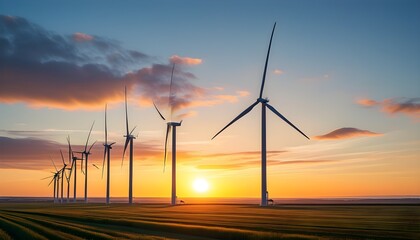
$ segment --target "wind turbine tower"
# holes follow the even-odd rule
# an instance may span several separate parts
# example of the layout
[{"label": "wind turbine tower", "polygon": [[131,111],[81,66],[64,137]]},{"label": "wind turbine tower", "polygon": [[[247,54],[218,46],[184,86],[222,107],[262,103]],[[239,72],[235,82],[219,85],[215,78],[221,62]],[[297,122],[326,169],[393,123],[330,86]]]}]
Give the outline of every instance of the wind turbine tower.
[{"label": "wind turbine tower", "polygon": [[104,155],[102,169],[102,178],[104,173],[105,160],[106,158],[107,166],[107,172],[106,199],[106,204],[109,204],[110,202],[110,150],[112,149],[112,145],[116,142],[108,143],[107,124],[107,105],[105,105],[105,136],[104,151]]},{"label": "wind turbine tower", "polygon": [[[82,161],[83,159],[84,158],[79,158],[75,156],[73,151],[72,150],[70,142],[70,137],[67,138],[69,149],[69,157],[71,154],[72,163],[70,176],[71,178],[71,173],[74,172],[74,189],[73,198],[73,202],[76,202],[77,200],[77,190],[76,192],[77,184],[77,162],[78,160]],[[81,169],[83,169],[82,167]]]},{"label": "wind turbine tower", "polygon": [[136,127],[133,128],[130,133],[129,128],[128,114],[127,105],[127,89],[125,86],[125,103],[126,123],[126,135],[123,135],[126,139],[124,147],[122,162],[122,166],[123,165],[124,157],[128,145],[130,145],[129,152],[129,204],[133,204],[133,140],[137,138],[136,137],[132,135],[132,134]]},{"label": "wind turbine tower", "polygon": [[83,159],[85,162],[85,168],[84,172],[85,178],[84,199],[84,202],[87,203],[88,201],[87,190],[88,192],[88,158],[91,153],[90,152],[90,151],[94,145],[95,145],[96,141],[91,145],[89,149],[87,149],[91,133],[95,122],[93,122],[88,135],[84,150],[83,152],[76,152],[82,154],[82,170],[83,168]]},{"label": "wind turbine tower", "polygon": [[[168,137],[172,129],[172,176],[171,197],[171,205],[176,205],[176,201],[177,197],[176,192],[176,127],[181,126],[182,122],[183,121],[177,122],[170,120],[167,124],[166,134],[165,141],[164,164],[164,171],[166,166],[167,149]],[[170,82],[169,89],[169,100],[170,118],[172,118],[172,114],[174,98],[175,97],[172,92],[173,76],[175,65],[176,64],[173,64]],[[156,105],[154,103],[154,106],[161,118],[165,121],[167,120],[165,118],[158,109]]]}]

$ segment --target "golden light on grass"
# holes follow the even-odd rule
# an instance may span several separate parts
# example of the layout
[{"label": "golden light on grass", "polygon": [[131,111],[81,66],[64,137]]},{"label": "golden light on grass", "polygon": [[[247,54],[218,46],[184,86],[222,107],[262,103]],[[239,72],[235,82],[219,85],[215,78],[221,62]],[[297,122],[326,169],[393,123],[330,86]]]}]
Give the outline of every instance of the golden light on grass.
[{"label": "golden light on grass", "polygon": [[203,193],[207,192],[209,188],[209,184],[207,180],[203,178],[198,178],[194,180],[192,185],[195,192],[199,193]]}]

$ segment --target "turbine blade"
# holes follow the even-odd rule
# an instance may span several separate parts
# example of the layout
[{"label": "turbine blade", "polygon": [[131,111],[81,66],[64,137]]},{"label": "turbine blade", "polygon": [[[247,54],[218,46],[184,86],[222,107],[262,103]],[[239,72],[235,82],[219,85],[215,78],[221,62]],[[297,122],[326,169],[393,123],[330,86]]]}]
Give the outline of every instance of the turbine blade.
[{"label": "turbine blade", "polygon": [[253,109],[259,102],[260,101],[257,101],[255,102],[241,113],[228,124],[215,135],[212,138],[212,140],[223,131],[228,127],[241,118]]},{"label": "turbine blade", "polygon": [[52,162],[54,167],[57,172],[58,170],[52,158],[50,157],[52,156],[49,156],[51,161]]},{"label": "turbine blade", "polygon": [[107,144],[107,104],[105,104],[105,144]]},{"label": "turbine blade", "polygon": [[102,178],[103,180],[104,168],[105,160],[106,158],[108,145],[106,145],[104,149],[103,166],[102,164]]},{"label": "turbine blade", "polygon": [[165,139],[164,154],[164,167],[163,172],[165,172],[166,165],[167,149],[168,137],[171,131],[171,127],[168,123],[167,126],[166,135]]},{"label": "turbine blade", "polygon": [[127,135],[126,140],[124,147],[122,161],[121,168],[123,166],[124,158],[126,150],[130,140],[128,136]]},{"label": "turbine blade", "polygon": [[126,121],[126,134],[129,135],[129,128],[128,117],[127,102],[127,89],[125,85],[125,105]]},{"label": "turbine blade", "polygon": [[70,141],[70,136],[67,137],[67,138],[69,149],[69,162],[70,164],[74,156],[71,146]]},{"label": "turbine blade", "polygon": [[67,165],[65,163],[63,154],[61,148],[60,150],[61,158],[64,166],[65,165]]},{"label": "turbine blade", "polygon": [[49,186],[50,186],[52,182],[56,179],[56,176],[54,175],[48,185]]},{"label": "turbine blade", "polygon": [[93,127],[95,123],[95,121],[93,121],[93,123],[90,129],[87,139],[85,146],[84,152],[85,151],[86,153],[87,147],[89,140]]},{"label": "turbine blade", "polygon": [[70,180],[74,167],[75,161],[73,161],[70,169],[69,178]]},{"label": "turbine blade", "polygon": [[64,172],[65,168],[63,171],[65,177],[68,182],[69,180],[69,179],[66,172],[65,170]]},{"label": "turbine blade", "polygon": [[135,130],[137,126],[136,126],[131,130],[130,134],[131,136],[134,130]]},{"label": "turbine blade", "polygon": [[39,180],[43,180],[53,177],[51,176],[47,176],[49,177],[45,177]]},{"label": "turbine blade", "polygon": [[269,59],[269,55],[270,53],[272,40],[276,25],[276,22],[273,27],[273,28],[270,40],[267,54],[266,59],[263,75],[261,89],[260,88],[260,93],[259,98],[262,98],[262,96],[264,88],[265,81],[267,69],[267,67]]},{"label": "turbine blade", "polygon": [[95,141],[90,147],[87,153],[90,153],[90,151],[96,143],[98,141]]},{"label": "turbine blade", "polygon": [[99,168],[96,164],[92,164],[95,168],[99,169]]},{"label": "turbine blade", "polygon": [[155,108],[160,116],[164,121],[166,120],[157,107],[153,101],[153,104]]},{"label": "turbine blade", "polygon": [[308,139],[311,139],[306,135],[294,125],[287,119],[275,109],[275,108],[268,104],[266,104],[269,109],[278,116],[282,119],[292,127],[300,133],[305,137]]}]

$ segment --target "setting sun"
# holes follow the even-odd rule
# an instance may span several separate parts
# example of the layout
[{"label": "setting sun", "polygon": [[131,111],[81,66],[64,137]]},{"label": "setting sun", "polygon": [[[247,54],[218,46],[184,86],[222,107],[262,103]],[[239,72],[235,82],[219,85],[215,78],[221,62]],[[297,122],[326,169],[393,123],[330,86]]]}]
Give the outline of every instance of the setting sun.
[{"label": "setting sun", "polygon": [[209,188],[209,185],[206,179],[200,178],[198,178],[194,180],[193,184],[193,188],[196,192],[201,193],[207,192]]}]

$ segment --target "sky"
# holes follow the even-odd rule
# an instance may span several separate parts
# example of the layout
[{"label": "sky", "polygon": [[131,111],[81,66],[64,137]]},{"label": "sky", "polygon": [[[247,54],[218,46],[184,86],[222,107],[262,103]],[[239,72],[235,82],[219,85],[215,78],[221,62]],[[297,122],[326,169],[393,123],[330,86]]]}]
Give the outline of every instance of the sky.
[{"label": "sky", "polygon": [[[272,198],[420,196],[420,3],[416,1],[357,1],[168,1],[42,1],[0,0],[0,196],[51,196],[53,189],[44,178],[55,171],[51,159],[61,168],[60,148],[67,159],[67,135],[70,139],[74,150],[83,150],[90,126],[94,123],[90,144],[97,140],[89,159],[89,196],[100,197],[105,195],[106,180],[101,175],[104,135],[104,106],[108,103],[108,120],[109,140],[116,142],[111,153],[111,196],[124,197],[128,195],[128,163],[121,164],[125,130],[124,87],[127,86],[129,125],[134,129],[134,197],[170,197],[171,159],[167,159],[167,170],[163,171],[164,144],[166,125],[153,107],[154,101],[164,116],[175,121],[183,120],[181,127],[177,128],[177,193],[179,197],[260,197],[261,106],[257,107],[211,141],[214,135],[258,98],[270,34],[276,21],[263,97],[269,98],[270,104],[308,136],[309,141],[271,112],[267,111],[268,193]],[[173,84],[174,97],[172,116],[169,106],[169,85],[173,63],[175,66]],[[193,185],[195,179],[206,179],[210,188],[203,192],[195,191]],[[78,179],[78,197],[83,193],[82,178]]]}]

